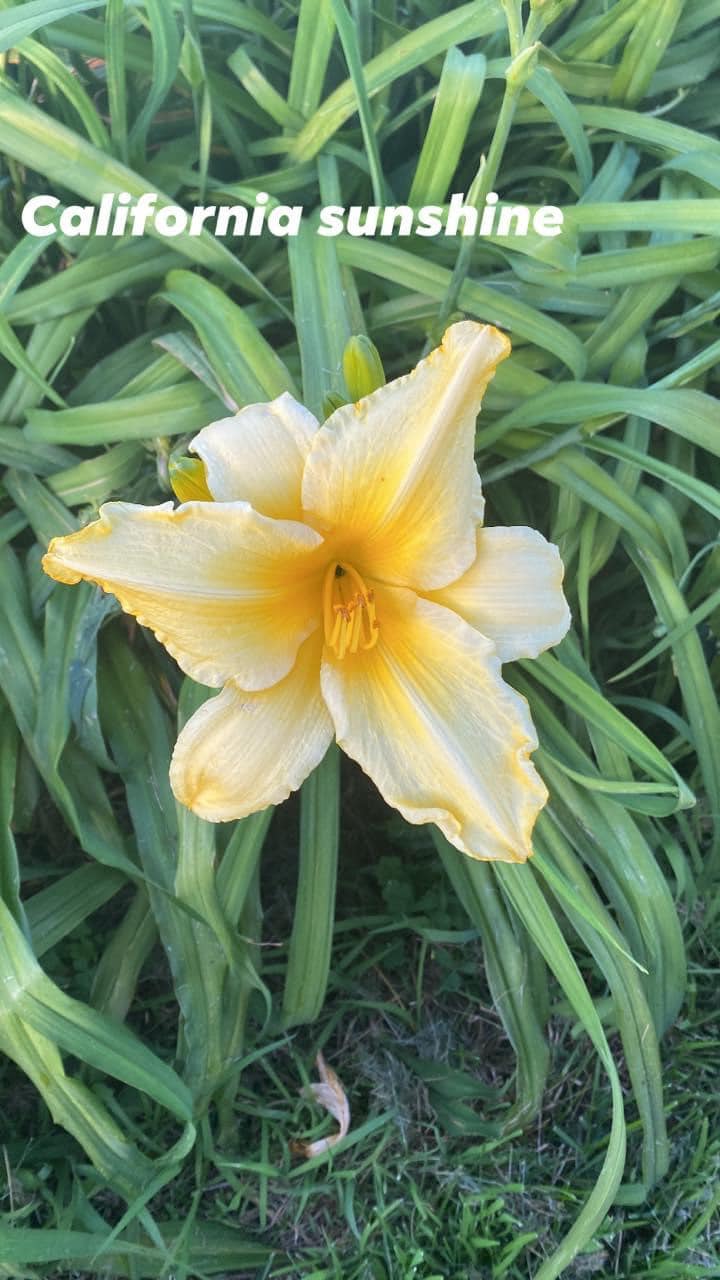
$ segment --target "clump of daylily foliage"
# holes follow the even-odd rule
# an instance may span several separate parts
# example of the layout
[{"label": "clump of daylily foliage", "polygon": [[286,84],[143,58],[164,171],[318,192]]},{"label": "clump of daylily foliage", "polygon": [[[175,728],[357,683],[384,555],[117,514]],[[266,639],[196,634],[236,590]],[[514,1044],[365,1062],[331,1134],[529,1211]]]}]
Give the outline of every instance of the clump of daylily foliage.
[{"label": "clump of daylily foliage", "polygon": [[[711,989],[714,911],[704,909],[720,873],[720,712],[718,708],[717,167],[714,7],[692,0],[472,0],[472,4],[147,0],[137,3],[0,5],[0,1038],[7,1196],[0,1208],[0,1271],[154,1275],[321,1275],[337,1280],[417,1273],[553,1280],[567,1269],[651,1276],[650,1234],[664,1275],[720,1267],[706,1192],[716,1176],[711,1093],[691,1104],[687,1062],[707,1081],[700,994],[682,1012],[690,954]],[[77,210],[113,205],[126,217],[172,204],[219,211],[200,234],[90,235]],[[318,234],[326,207],[385,210],[398,235]],[[421,207],[481,225],[479,235],[415,235]],[[213,235],[256,206],[268,220],[261,235]],[[47,236],[26,234],[22,210],[48,206],[56,208]],[[538,235],[530,211],[551,208],[556,236]],[[529,234],[498,234],[507,225],[525,208]],[[269,235],[293,207],[293,234]]]}]

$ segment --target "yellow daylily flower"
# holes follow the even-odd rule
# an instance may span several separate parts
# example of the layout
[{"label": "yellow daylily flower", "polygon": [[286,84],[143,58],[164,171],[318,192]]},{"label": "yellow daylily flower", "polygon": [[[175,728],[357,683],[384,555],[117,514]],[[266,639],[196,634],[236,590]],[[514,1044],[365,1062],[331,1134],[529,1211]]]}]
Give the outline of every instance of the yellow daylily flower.
[{"label": "yellow daylily flower", "polygon": [[123,608],[152,630],[189,676],[222,691],[204,703],[181,731],[172,757],[170,780],[177,799],[206,819],[220,821],[242,817],[285,799],[322,759],[333,737],[373,780],[386,800],[413,823],[435,822],[454,846],[475,858],[521,861],[531,854],[531,831],[548,794],[529,757],[538,744],[527,704],[500,676],[501,662],[535,656],[561,639],[570,624],[558,549],[530,528],[483,528],[483,498],[473,455],[475,421],[486,386],[511,347],[506,337],[491,327],[463,321],[449,327],[440,345],[409,374],[334,412],[323,426],[287,393],[270,403],[250,406],[203,429],[189,447],[203,462],[211,499],[151,508],[114,501],[103,506],[98,520],[75,534],[53,539],[42,564],[60,582],[92,581],[116,595]]}]

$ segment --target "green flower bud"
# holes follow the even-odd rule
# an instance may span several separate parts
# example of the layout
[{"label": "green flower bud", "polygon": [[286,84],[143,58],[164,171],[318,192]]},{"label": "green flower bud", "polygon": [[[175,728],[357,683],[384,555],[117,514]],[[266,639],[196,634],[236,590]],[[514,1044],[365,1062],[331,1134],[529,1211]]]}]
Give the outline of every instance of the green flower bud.
[{"label": "green flower bud", "polygon": [[353,335],[346,345],[342,360],[343,374],[350,399],[355,402],[365,397],[385,384],[386,380],[382,362],[376,347],[366,335]]},{"label": "green flower bud", "polygon": [[536,42],[523,50],[515,57],[508,67],[505,73],[505,78],[509,87],[516,92],[520,91],[524,86],[536,67],[541,47],[540,43]]},{"label": "green flower bud", "polygon": [[170,460],[168,469],[170,484],[175,495],[181,503],[192,501],[214,501],[207,485],[204,463],[199,459],[192,459],[185,456]]}]

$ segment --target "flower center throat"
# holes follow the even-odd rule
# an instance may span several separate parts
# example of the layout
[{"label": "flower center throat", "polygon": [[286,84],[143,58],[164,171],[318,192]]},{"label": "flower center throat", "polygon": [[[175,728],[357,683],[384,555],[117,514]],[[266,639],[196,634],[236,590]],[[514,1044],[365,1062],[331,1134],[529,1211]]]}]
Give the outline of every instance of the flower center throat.
[{"label": "flower center throat", "polygon": [[355,654],[360,649],[372,649],[377,642],[379,626],[376,618],[373,588],[367,587],[359,573],[349,564],[337,561],[330,564],[326,572],[323,585],[323,618],[325,642],[340,660],[348,654]]}]

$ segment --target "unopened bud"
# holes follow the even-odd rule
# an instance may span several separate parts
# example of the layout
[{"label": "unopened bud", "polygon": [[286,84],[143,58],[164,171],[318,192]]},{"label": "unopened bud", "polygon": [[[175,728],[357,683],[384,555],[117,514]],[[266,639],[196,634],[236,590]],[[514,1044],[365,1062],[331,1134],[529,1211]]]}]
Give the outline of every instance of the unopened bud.
[{"label": "unopened bud", "polygon": [[199,459],[192,459],[188,457],[181,457],[176,459],[171,459],[169,465],[169,479],[174,494],[181,503],[192,501],[214,501],[207,484],[204,463]]},{"label": "unopened bud", "polygon": [[522,89],[533,72],[537,64],[541,47],[540,43],[536,42],[523,50],[515,57],[505,71],[505,79],[510,89],[518,92]]},{"label": "unopened bud", "polygon": [[355,335],[348,341],[343,354],[343,373],[350,400],[356,402],[384,385],[386,380],[382,362],[376,347],[366,335]]}]

